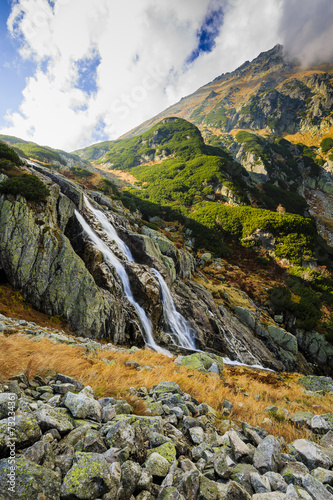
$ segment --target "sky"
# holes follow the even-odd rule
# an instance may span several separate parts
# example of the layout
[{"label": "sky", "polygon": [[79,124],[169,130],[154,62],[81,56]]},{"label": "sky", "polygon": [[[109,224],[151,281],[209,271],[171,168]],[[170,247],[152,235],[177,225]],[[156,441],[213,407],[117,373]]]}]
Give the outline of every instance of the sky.
[{"label": "sky", "polygon": [[104,140],[113,140],[153,116],[223,73],[231,71],[281,42],[290,55],[299,57],[304,65],[320,62],[333,62],[333,0],[0,0],[0,134],[8,134],[55,148],[71,151]]}]

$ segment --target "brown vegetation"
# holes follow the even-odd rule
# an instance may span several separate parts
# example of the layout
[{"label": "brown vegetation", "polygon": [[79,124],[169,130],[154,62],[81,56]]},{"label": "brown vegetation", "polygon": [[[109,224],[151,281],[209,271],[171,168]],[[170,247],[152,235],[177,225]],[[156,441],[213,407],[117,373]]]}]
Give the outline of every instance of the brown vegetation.
[{"label": "brown vegetation", "polygon": [[[253,370],[243,367],[225,366],[223,380],[217,374],[206,374],[176,366],[172,359],[145,349],[133,353],[117,351],[100,351],[96,353],[87,352],[84,346],[78,347],[55,344],[45,339],[36,341],[14,335],[6,337],[2,334],[0,338],[0,376],[2,380],[23,371],[31,378],[36,374],[46,374],[51,370],[67,374],[93,387],[99,396],[108,396],[129,397],[127,390],[131,387],[137,388],[144,386],[149,388],[163,380],[173,381],[179,384],[183,391],[187,392],[201,402],[206,402],[218,411],[222,409],[223,402],[226,398],[233,403],[234,407],[229,418],[237,422],[245,421],[252,425],[266,427],[271,434],[284,437],[287,442],[309,435],[307,430],[297,428],[287,420],[280,408],[284,407],[291,413],[302,410],[311,410],[315,413],[325,413],[331,411],[333,404],[333,396],[316,396],[306,394],[297,382],[298,374],[282,374]],[[128,361],[136,361],[142,366],[149,365],[152,369],[138,370],[124,364]],[[129,399],[138,413],[145,413],[145,406],[142,402]],[[275,404],[280,410],[276,413],[269,413],[264,408]],[[223,429],[225,424],[220,412],[218,423]],[[113,362],[108,365],[107,360]]]}]

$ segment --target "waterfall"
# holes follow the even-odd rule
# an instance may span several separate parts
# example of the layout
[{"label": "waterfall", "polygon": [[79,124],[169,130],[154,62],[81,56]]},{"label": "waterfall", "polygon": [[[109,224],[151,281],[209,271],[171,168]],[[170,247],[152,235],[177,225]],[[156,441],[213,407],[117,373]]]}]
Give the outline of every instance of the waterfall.
[{"label": "waterfall", "polygon": [[162,298],[163,311],[165,322],[169,329],[167,333],[175,345],[192,350],[196,350],[194,339],[195,333],[186,319],[177,311],[169,289],[165,281],[161,275],[156,269],[152,268],[152,271],[157,278],[159,282]]},{"label": "waterfall", "polygon": [[84,196],[84,201],[86,206],[101,224],[102,227],[105,232],[116,244],[122,253],[126,256],[129,261],[134,262],[133,257],[129,248],[118,235],[116,231],[103,212],[97,209],[94,209],[88,200],[86,196]]},{"label": "waterfall", "polygon": [[157,351],[161,352],[163,350],[155,343],[152,332],[152,326],[150,321],[143,308],[135,301],[132,293],[128,276],[124,267],[114,254],[92,229],[79,212],[75,210],[75,214],[80,224],[90,240],[102,253],[106,261],[114,267],[122,282],[124,292],[128,300],[135,308],[140,319],[144,332],[144,339],[146,344],[147,344]]}]

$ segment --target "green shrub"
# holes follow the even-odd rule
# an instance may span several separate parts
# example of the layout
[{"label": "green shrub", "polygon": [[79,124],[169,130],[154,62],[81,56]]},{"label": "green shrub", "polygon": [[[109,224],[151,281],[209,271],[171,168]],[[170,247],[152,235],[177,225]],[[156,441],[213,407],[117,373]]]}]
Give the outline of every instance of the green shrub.
[{"label": "green shrub", "polygon": [[73,166],[71,169],[71,170],[74,174],[76,176],[82,179],[84,179],[93,176],[93,173],[88,170],[77,166]]},{"label": "green shrub", "polygon": [[19,195],[23,196],[28,200],[38,202],[45,202],[47,197],[50,193],[50,192],[46,185],[36,176],[27,174],[22,175],[8,180],[0,184],[0,192],[6,194]]},{"label": "green shrub", "polygon": [[320,146],[322,150],[323,154],[324,154],[328,153],[331,148],[332,150],[333,144],[333,139],[329,137],[330,138],[325,138],[321,141]]},{"label": "green shrub", "polygon": [[16,152],[11,148],[5,144],[0,142],[0,159],[4,160],[8,160],[14,164],[15,165],[22,165],[23,163],[22,161]]}]

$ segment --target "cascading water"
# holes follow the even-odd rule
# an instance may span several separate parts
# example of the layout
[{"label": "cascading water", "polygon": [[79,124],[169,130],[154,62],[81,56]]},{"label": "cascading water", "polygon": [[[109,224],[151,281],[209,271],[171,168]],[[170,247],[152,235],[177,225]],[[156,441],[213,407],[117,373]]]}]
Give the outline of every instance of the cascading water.
[{"label": "cascading water", "polygon": [[86,196],[84,196],[84,202],[87,207],[96,218],[100,222],[103,229],[106,233],[116,244],[122,253],[126,256],[129,261],[134,262],[133,257],[129,248],[118,235],[116,231],[103,212],[99,210],[92,207]]},{"label": "cascading water", "polygon": [[152,326],[149,319],[144,310],[134,299],[131,289],[128,276],[124,267],[113,253],[91,228],[79,212],[75,210],[75,214],[80,224],[90,240],[102,253],[107,262],[109,262],[115,269],[122,281],[124,292],[128,300],[135,308],[140,319],[144,332],[144,339],[147,344],[157,351],[161,352],[163,350],[155,343],[152,332]]},{"label": "cascading water", "polygon": [[166,332],[169,336],[174,344],[187,349],[196,350],[194,338],[195,337],[195,333],[186,319],[177,311],[169,289],[165,281],[161,275],[156,269],[152,268],[152,271],[157,278],[159,282],[162,298],[163,311],[165,322],[169,329],[169,332]]}]

